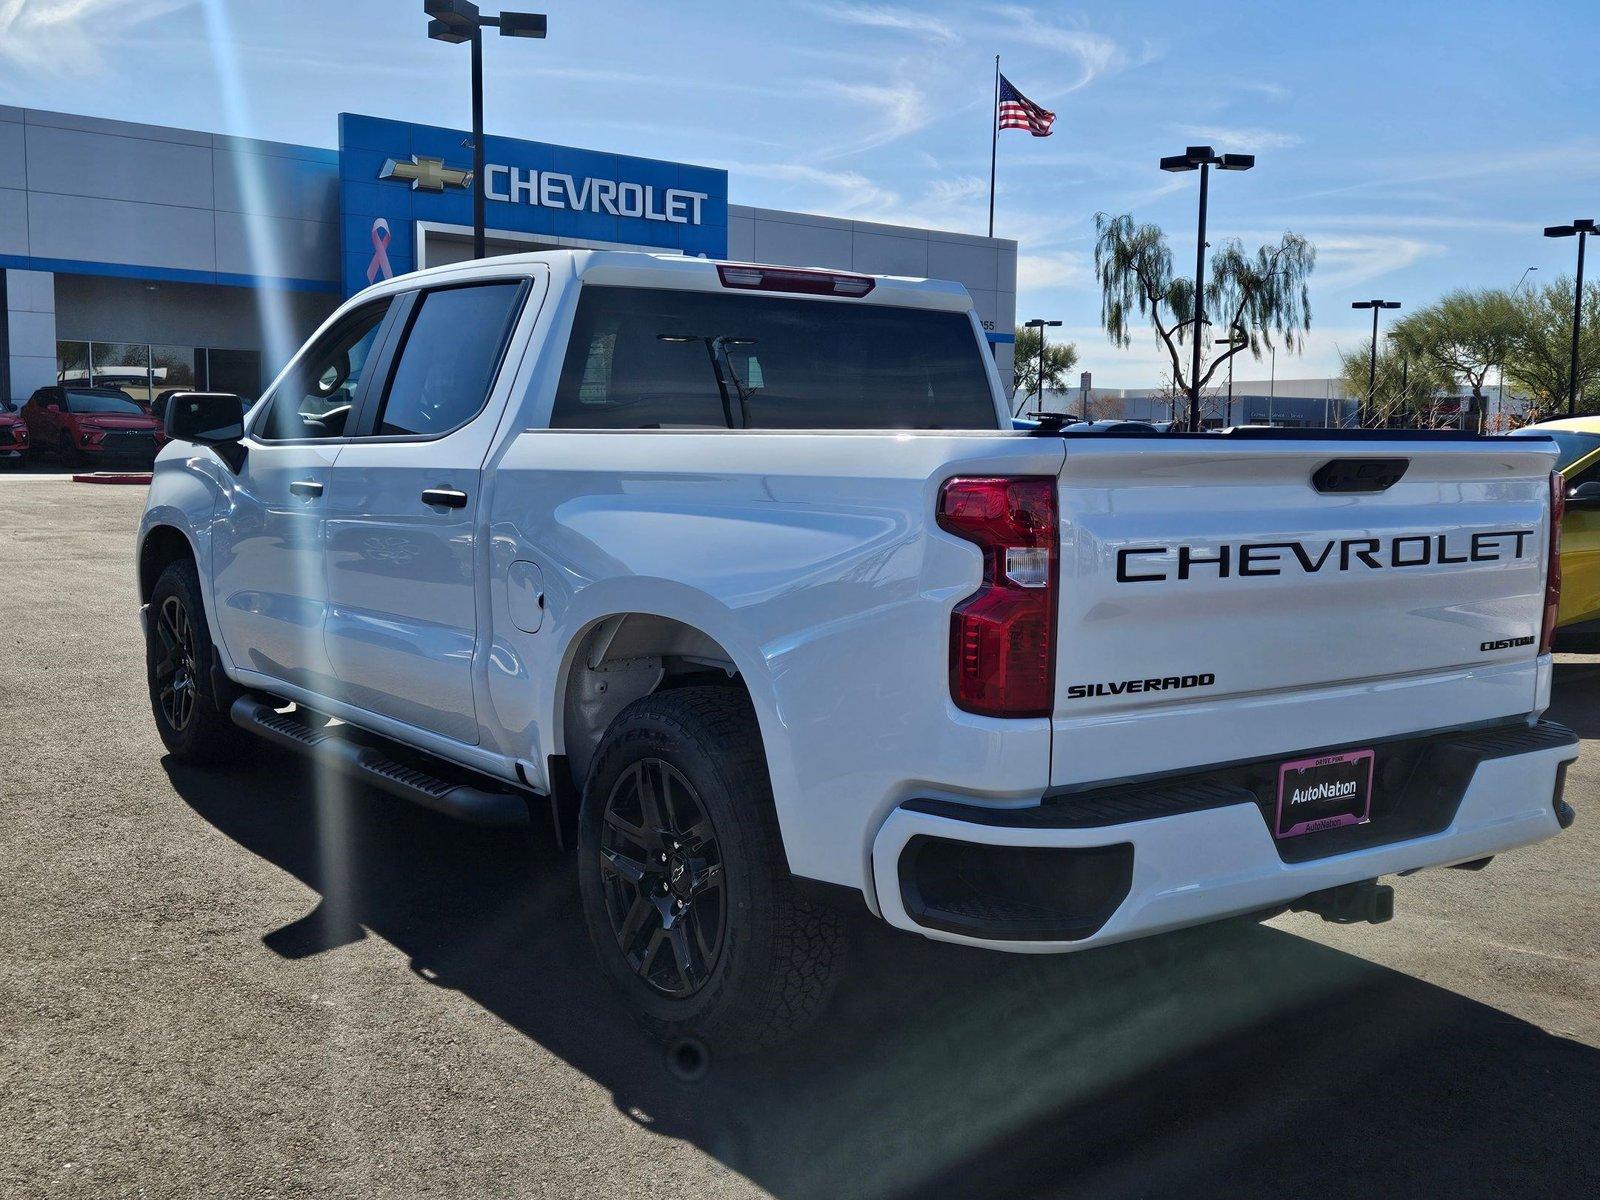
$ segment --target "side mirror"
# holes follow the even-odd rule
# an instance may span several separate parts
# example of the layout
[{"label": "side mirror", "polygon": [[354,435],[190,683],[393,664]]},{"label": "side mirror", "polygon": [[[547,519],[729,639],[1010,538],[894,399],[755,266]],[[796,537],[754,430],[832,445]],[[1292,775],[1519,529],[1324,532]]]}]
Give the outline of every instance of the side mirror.
[{"label": "side mirror", "polygon": [[1566,501],[1568,508],[1589,509],[1600,508],[1600,481],[1588,481],[1569,491]]},{"label": "side mirror", "polygon": [[164,416],[164,429],[169,438],[214,446],[240,442],[244,435],[243,414],[239,397],[231,393],[177,392],[167,398]]}]

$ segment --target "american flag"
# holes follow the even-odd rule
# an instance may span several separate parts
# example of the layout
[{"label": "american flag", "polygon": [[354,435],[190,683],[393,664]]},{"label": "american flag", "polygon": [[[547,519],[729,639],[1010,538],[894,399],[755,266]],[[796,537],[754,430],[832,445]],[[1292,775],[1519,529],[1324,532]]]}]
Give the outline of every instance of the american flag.
[{"label": "american flag", "polygon": [[998,129],[1024,129],[1036,137],[1045,137],[1050,135],[1055,117],[1054,113],[1043,108],[1024,96],[1002,75],[999,82],[998,113]]}]

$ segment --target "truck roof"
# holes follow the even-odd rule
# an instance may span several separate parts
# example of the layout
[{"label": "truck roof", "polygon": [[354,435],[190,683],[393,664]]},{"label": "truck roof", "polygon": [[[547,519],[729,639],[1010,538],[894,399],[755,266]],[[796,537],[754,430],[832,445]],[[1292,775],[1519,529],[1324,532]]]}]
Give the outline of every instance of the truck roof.
[{"label": "truck roof", "polygon": [[804,273],[872,282],[865,295],[823,295],[786,287],[764,288],[765,294],[804,294],[809,298],[841,302],[859,302],[963,312],[973,307],[971,298],[964,286],[953,281],[862,273],[823,266],[745,263],[667,253],[582,249],[555,249],[508,255],[439,266],[397,276],[358,293],[375,295],[435,281],[460,281],[525,273],[530,265],[545,264],[558,281],[565,272],[580,282],[623,286],[715,291],[730,289],[718,268],[746,269],[751,272]]}]

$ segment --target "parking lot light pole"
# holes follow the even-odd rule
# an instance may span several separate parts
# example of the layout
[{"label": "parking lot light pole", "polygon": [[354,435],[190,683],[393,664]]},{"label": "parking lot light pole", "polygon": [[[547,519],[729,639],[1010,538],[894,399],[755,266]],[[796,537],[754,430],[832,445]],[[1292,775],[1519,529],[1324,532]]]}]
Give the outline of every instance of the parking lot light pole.
[{"label": "parking lot light pole", "polygon": [[1369,388],[1364,403],[1358,401],[1357,418],[1357,428],[1364,428],[1366,418],[1374,401],[1376,377],[1376,361],[1379,312],[1385,309],[1400,309],[1401,301],[1371,300],[1351,303],[1354,310],[1371,309],[1373,314],[1371,346],[1369,361]]},{"label": "parking lot light pole", "polygon": [[[1234,379],[1234,355],[1230,354],[1228,362],[1229,369],[1227,398],[1223,428],[1231,427],[1232,422],[1233,387]],[[1215,345],[1233,348],[1248,343],[1248,337],[1237,329],[1231,337],[1224,339],[1215,339]]]},{"label": "parking lot light pole", "polygon": [[1219,170],[1244,171],[1254,167],[1255,156],[1246,154],[1216,154],[1210,146],[1189,146],[1182,155],[1164,157],[1159,161],[1162,171],[1177,173],[1200,170],[1196,267],[1194,285],[1194,321],[1191,362],[1189,429],[1199,430],[1200,418],[1200,393],[1199,376],[1201,333],[1204,322],[1204,278],[1209,177],[1209,167],[1216,166]]},{"label": "parking lot light pole", "polygon": [[485,257],[485,163],[483,119],[482,30],[496,27],[503,36],[544,39],[548,21],[543,14],[503,12],[497,16],[484,16],[472,0],[424,0],[424,12],[429,18],[428,37],[449,44],[471,43],[471,56],[473,175],[473,247],[475,260]]},{"label": "parking lot light pole", "polygon": [[1575,297],[1572,332],[1567,415],[1575,417],[1578,387],[1579,349],[1583,295],[1583,282],[1586,236],[1597,231],[1595,219],[1579,219],[1568,225],[1546,227],[1543,232],[1546,238],[1577,236],[1578,240]]},{"label": "parking lot light pole", "polygon": [[1063,324],[1061,320],[1032,319],[1024,323],[1025,327],[1036,329],[1039,334],[1037,393],[1037,409],[1042,412],[1042,399],[1045,365],[1046,341],[1045,328],[1050,327],[1059,327]]}]

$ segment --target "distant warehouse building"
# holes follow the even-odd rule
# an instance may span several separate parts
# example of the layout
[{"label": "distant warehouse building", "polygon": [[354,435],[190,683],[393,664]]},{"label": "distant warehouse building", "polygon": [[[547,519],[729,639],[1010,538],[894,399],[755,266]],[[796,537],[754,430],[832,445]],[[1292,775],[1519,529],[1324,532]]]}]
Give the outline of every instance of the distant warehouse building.
[{"label": "distant warehouse building", "polygon": [[[1203,427],[1218,428],[1228,425],[1270,425],[1289,428],[1354,428],[1357,424],[1358,400],[1337,377],[1297,379],[1235,380],[1231,400],[1226,387],[1213,384],[1203,389],[1200,406]],[[1098,420],[1111,419],[1156,422],[1187,419],[1189,397],[1161,388],[1078,388],[1047,391],[1043,411],[1072,414]],[[1425,412],[1406,411],[1405,423],[1466,430],[1514,428],[1528,418],[1529,404],[1527,398],[1495,389],[1476,402],[1470,393],[1459,389],[1435,396]],[[1030,413],[1039,407],[1034,397],[1015,396],[1013,407]]]},{"label": "distant warehouse building", "polygon": [[[342,113],[336,150],[0,106],[0,397],[22,398],[55,381],[118,385],[142,400],[174,388],[207,388],[257,396],[296,347],[341,299],[380,277],[471,257],[472,161],[464,132]],[[485,194],[491,254],[564,247],[621,248],[954,280],[971,292],[1003,376],[1010,378],[1018,251],[1014,241],[731,204],[726,170],[492,136],[486,138]]]}]

